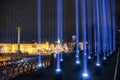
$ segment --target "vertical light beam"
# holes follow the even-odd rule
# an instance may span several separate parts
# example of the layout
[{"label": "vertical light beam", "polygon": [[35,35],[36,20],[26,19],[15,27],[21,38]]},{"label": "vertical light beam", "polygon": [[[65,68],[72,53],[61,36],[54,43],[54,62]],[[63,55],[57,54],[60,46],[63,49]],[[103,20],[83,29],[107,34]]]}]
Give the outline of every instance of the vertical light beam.
[{"label": "vertical light beam", "polygon": [[58,41],[59,39],[61,44],[62,40],[62,0],[57,0],[57,35]]},{"label": "vertical light beam", "polygon": [[37,24],[38,28],[37,26],[38,33],[37,35],[38,37],[38,44],[40,44],[41,40],[41,0],[37,0],[37,22],[38,20]]},{"label": "vertical light beam", "polygon": [[59,72],[61,71],[60,64],[60,53],[58,53],[57,56],[57,67],[56,71]]},{"label": "vertical light beam", "polygon": [[87,18],[88,22],[88,36],[87,34],[88,38],[88,59],[92,59],[91,58],[92,49],[91,51],[92,43],[92,32],[91,19],[91,1],[89,0],[87,0],[87,7],[88,11],[87,9],[88,13],[87,11],[88,20]]},{"label": "vertical light beam", "polygon": [[[62,43],[62,0],[57,0],[57,38],[60,44]],[[61,71],[60,66],[60,53],[58,53],[57,60],[57,67],[56,71],[59,72]],[[62,54],[61,53],[61,55],[62,55]]]},{"label": "vertical light beam", "polygon": [[112,13],[112,26],[113,38],[113,51],[117,50],[116,49],[116,18],[115,13],[116,15],[115,10],[115,0],[111,0]]},{"label": "vertical light beam", "polygon": [[111,35],[112,37],[111,28],[111,21],[110,8],[110,1],[108,0],[104,1],[106,2],[106,12],[107,16],[106,14],[107,18],[107,24],[108,36],[108,53],[110,53],[111,55],[112,51],[112,40],[110,39],[112,39]]},{"label": "vertical light beam", "polygon": [[61,53],[60,56],[60,60],[62,63],[63,59],[63,53]]},{"label": "vertical light beam", "polygon": [[42,65],[42,64],[40,52],[38,52],[39,56],[38,54],[38,67],[40,67],[41,69]]},{"label": "vertical light beam", "polygon": [[78,0],[75,0],[75,9],[76,21],[76,47],[75,45],[76,49],[76,64],[79,64],[80,63],[79,58],[79,32],[78,19],[79,18],[78,13]]},{"label": "vertical light beam", "polygon": [[[37,22],[38,29],[37,27],[38,32],[37,37],[38,35],[38,44],[40,44],[41,40],[41,0],[37,0],[37,18],[38,24]],[[38,51],[38,67],[42,67],[41,56],[39,50]]]},{"label": "vertical light beam", "polygon": [[86,1],[85,0],[81,0],[81,16],[82,20],[81,18],[82,24],[82,30],[83,34],[82,32],[83,42],[83,72],[82,76],[85,78],[88,77],[87,64],[87,59],[86,46],[86,6],[85,8]]},{"label": "vertical light beam", "polygon": [[96,0],[96,13],[97,25],[97,60],[96,65],[99,66],[100,64],[100,32],[99,19],[99,7],[98,0]]},{"label": "vertical light beam", "polygon": [[106,11],[105,4],[104,0],[102,0],[102,7],[101,5],[102,9],[102,38],[103,36],[102,40],[103,38],[102,43],[103,47],[102,45],[103,51],[103,59],[105,60],[106,59],[107,45],[107,40],[106,42],[107,38],[106,40],[107,36],[107,31],[106,18]]},{"label": "vertical light beam", "polygon": [[96,26],[97,28],[96,23],[96,11],[95,0],[92,0],[92,8],[93,16],[93,20],[94,26],[93,24],[94,30],[94,50],[95,56],[97,51],[97,47],[96,42],[97,44],[96,35]]}]

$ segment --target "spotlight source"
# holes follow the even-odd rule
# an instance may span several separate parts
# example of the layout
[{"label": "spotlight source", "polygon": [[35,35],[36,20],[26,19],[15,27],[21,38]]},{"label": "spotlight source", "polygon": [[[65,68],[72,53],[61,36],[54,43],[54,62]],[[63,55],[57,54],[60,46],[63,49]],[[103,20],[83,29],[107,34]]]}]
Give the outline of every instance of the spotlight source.
[{"label": "spotlight source", "polygon": [[58,39],[57,43],[60,44],[60,39]]},{"label": "spotlight source", "polygon": [[42,67],[42,64],[38,64],[38,67]]},{"label": "spotlight source", "polygon": [[91,59],[91,56],[88,56],[88,59]]},{"label": "spotlight source", "polygon": [[80,64],[80,61],[78,60],[77,59],[76,64]]},{"label": "spotlight source", "polygon": [[62,78],[62,74],[61,69],[56,69],[56,73],[55,76],[56,74],[56,79],[54,80],[64,80]]},{"label": "spotlight source", "polygon": [[96,63],[96,66],[100,66],[100,64],[98,63]]},{"label": "spotlight source", "polygon": [[60,59],[60,61],[63,61],[63,59]]},{"label": "spotlight source", "polygon": [[106,60],[106,57],[104,57],[103,60]]},{"label": "spotlight source", "polygon": [[82,74],[83,78],[88,78],[88,73],[84,73]]},{"label": "spotlight source", "polygon": [[56,69],[56,72],[60,72],[62,70],[60,69]]},{"label": "spotlight source", "polygon": [[97,74],[101,74],[102,73],[102,69],[100,64],[98,63],[97,62],[95,69],[95,73]]}]

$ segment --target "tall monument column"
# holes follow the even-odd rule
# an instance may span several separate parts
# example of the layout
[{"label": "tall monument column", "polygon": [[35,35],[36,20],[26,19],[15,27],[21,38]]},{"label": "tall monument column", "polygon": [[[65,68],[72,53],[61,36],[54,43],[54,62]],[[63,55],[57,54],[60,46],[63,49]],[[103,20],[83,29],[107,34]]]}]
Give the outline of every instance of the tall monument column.
[{"label": "tall monument column", "polygon": [[18,33],[18,48],[17,53],[21,53],[20,46],[20,33],[22,28],[21,27],[21,20],[19,20],[17,29]]}]

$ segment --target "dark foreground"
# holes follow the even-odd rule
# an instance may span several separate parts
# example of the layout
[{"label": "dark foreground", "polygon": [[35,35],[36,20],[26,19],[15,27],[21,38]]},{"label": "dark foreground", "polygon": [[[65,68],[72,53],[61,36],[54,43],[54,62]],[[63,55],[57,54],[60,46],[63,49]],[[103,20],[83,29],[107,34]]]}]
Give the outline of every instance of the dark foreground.
[{"label": "dark foreground", "polygon": [[[82,66],[83,59],[82,61],[82,55],[79,57],[81,57],[80,61],[81,59],[81,63],[80,65],[76,65],[75,62],[74,53],[70,53],[72,54],[64,54],[64,60],[61,65],[62,69],[61,72],[62,76],[61,74],[61,79],[59,79],[56,77],[56,73],[57,74],[55,70],[56,68],[56,62],[55,58],[52,62],[51,66],[47,67],[48,68],[37,70],[39,71],[33,72],[28,74],[20,75],[13,79],[9,79],[12,80],[83,80],[81,76],[83,64]],[[102,63],[104,62],[101,60],[101,73],[99,72],[95,72],[95,57],[88,61],[88,68],[89,76],[87,80],[114,80],[113,77],[114,79],[115,68],[116,64],[117,54],[119,52],[116,52],[112,54],[113,55],[109,57],[106,63]],[[116,80],[120,80],[119,73],[120,75],[120,66],[119,64],[118,67],[117,74],[117,78]],[[120,60],[119,59],[119,63],[120,65]]]}]

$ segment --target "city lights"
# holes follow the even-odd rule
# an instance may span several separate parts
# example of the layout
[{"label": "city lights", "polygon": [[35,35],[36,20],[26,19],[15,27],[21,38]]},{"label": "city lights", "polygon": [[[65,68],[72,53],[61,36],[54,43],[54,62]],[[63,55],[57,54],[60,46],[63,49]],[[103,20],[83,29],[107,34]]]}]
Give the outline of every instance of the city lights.
[{"label": "city lights", "polygon": [[[5,0],[5,5],[1,5],[0,7],[5,14],[2,15],[0,26],[5,26],[0,29],[1,36],[0,41],[0,80],[12,79],[16,79],[25,80],[24,76],[29,80],[29,78],[33,79],[48,80],[87,80],[104,80],[104,79],[108,80],[112,79],[113,75],[118,77],[118,74],[117,74],[119,66],[116,65],[119,60],[119,50],[120,52],[119,45],[120,41],[115,39],[119,38],[115,36],[117,32],[118,35],[120,33],[120,29],[115,27],[120,25],[116,25],[116,10],[115,0],[39,0],[33,1],[33,3],[28,0],[25,1],[15,0],[10,4]],[[18,23],[22,25],[17,26],[16,32],[14,31],[12,32],[13,27],[10,27],[16,25],[14,21],[16,21],[16,16],[24,16],[23,23],[24,24]],[[16,37],[16,40],[12,39]],[[111,72],[109,75],[109,70]],[[9,29],[11,29],[9,33]],[[24,29],[28,29],[27,31]],[[23,9],[21,8],[26,7]],[[6,41],[3,40],[6,39]],[[118,50],[117,48],[118,45]],[[32,77],[31,75],[32,72]]]}]

